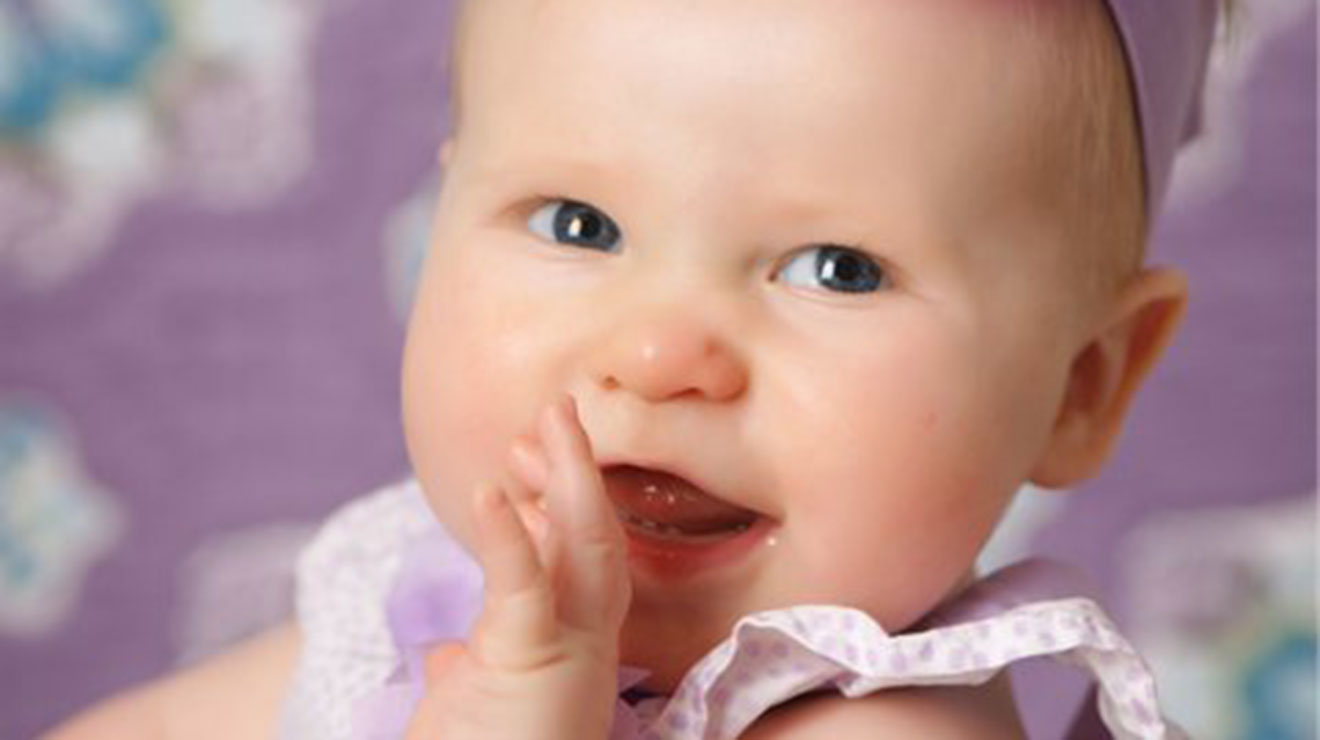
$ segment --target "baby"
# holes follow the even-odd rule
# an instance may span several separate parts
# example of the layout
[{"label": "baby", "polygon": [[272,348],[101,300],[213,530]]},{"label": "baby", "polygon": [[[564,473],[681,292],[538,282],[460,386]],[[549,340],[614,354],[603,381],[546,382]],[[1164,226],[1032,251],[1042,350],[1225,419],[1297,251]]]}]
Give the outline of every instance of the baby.
[{"label": "baby", "polygon": [[[1175,330],[1187,298],[1181,273],[1143,264],[1147,226],[1159,202],[1173,148],[1193,110],[1213,9],[1206,0],[925,0],[899,3],[864,0],[479,0],[463,5],[455,39],[454,127],[443,149],[445,179],[404,356],[404,430],[418,481],[358,503],[335,517],[301,563],[300,621],[203,666],[115,699],[55,732],[54,737],[325,737],[580,738],[646,733],[659,737],[1018,737],[1022,732],[999,667],[1026,649],[975,650],[947,676],[918,669],[932,643],[985,638],[998,623],[954,620],[979,609],[973,561],[1023,482],[1065,489],[1095,474],[1111,451],[1135,392]],[[1076,649],[1105,680],[1127,649],[1100,614],[1085,606],[1049,617],[1040,641]],[[1116,735],[1158,737],[1172,730],[1138,700],[1105,708]],[[480,561],[484,590],[459,549],[409,550],[407,542],[442,531]],[[437,627],[436,583],[477,612]],[[1133,54],[1153,26],[1166,59],[1152,72]],[[416,609],[429,610],[423,640],[406,634]],[[1046,615],[1030,602],[1016,624]]]}]

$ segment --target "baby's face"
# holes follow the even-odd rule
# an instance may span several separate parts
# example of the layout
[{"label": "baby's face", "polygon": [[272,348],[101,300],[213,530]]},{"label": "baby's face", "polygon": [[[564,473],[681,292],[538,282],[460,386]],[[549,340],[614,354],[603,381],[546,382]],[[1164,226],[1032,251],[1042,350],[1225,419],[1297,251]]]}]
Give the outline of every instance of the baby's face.
[{"label": "baby's face", "polygon": [[994,3],[774,0],[679,3],[656,0],[480,0],[464,43],[461,113],[405,357],[405,418],[414,466],[435,510],[460,538],[469,538],[469,499],[480,481],[507,481],[506,454],[515,435],[530,434],[542,405],[566,391],[574,396],[612,494],[627,516],[636,596],[622,637],[623,658],[656,671],[655,687],[669,686],[743,614],[805,602],[843,603],[867,610],[891,631],[908,626],[961,583],[1014,491],[1031,475],[1052,428],[1078,340],[1055,217],[1032,206],[1040,184],[1030,165],[1040,132],[1029,112],[1048,86]]}]

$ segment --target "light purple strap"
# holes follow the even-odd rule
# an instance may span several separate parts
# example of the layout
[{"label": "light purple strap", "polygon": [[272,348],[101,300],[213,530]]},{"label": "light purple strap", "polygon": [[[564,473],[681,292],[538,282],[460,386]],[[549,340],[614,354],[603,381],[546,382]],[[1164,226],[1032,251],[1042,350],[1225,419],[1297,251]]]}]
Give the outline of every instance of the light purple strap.
[{"label": "light purple strap", "polygon": [[422,536],[410,542],[404,547],[399,571],[386,603],[387,622],[401,661],[385,685],[359,702],[353,712],[354,740],[398,740],[405,736],[408,724],[424,691],[424,658],[428,647],[436,643],[464,639],[479,614],[483,575],[477,563],[438,526],[433,526]]},{"label": "light purple strap", "polygon": [[1135,92],[1143,145],[1147,210],[1153,220],[1163,203],[1174,158],[1179,147],[1198,133],[1201,121],[1201,100],[1210,48],[1213,39],[1221,0],[1107,0],[1125,49]]}]

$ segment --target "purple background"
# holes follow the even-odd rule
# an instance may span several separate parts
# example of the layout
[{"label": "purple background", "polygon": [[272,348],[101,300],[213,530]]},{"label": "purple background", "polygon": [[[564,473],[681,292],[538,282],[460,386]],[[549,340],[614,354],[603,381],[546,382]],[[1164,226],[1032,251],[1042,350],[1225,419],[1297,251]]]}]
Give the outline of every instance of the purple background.
[{"label": "purple background", "polygon": [[[407,473],[396,406],[402,323],[389,298],[385,222],[429,178],[443,112],[445,4],[414,0],[344,1],[315,25],[310,54],[312,165],[290,189],[249,208],[217,210],[173,190],[144,198],[130,209],[102,257],[61,283],[38,289],[7,279],[0,259],[0,393],[36,398],[58,411],[88,476],[106,489],[126,517],[124,535],[88,570],[70,614],[43,635],[0,635],[0,738],[27,737],[93,699],[171,668],[183,650],[176,639],[182,564],[208,536],[279,522],[313,522],[340,502]],[[1153,513],[1311,495],[1316,486],[1315,17],[1313,8],[1258,54],[1239,101],[1245,151],[1230,183],[1171,212],[1158,232],[1157,260],[1183,265],[1191,275],[1193,303],[1182,335],[1143,393],[1116,459],[1097,481],[1071,496],[1067,510],[1038,535],[1039,550],[1086,566],[1122,616],[1125,588],[1114,554],[1127,532]],[[1040,728],[1055,727],[1071,709],[1076,686],[1044,681],[1032,696]]]}]

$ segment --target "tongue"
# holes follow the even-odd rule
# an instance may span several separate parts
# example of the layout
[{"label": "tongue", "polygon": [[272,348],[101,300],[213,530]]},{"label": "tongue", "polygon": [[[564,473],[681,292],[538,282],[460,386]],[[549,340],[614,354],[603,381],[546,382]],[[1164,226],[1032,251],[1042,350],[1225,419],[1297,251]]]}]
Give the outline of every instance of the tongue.
[{"label": "tongue", "polygon": [[755,513],[716,499],[682,478],[663,472],[630,466],[619,466],[606,469],[603,473],[604,483],[615,506],[626,514],[636,519],[678,529],[688,534],[704,534],[742,528],[758,518]]}]

